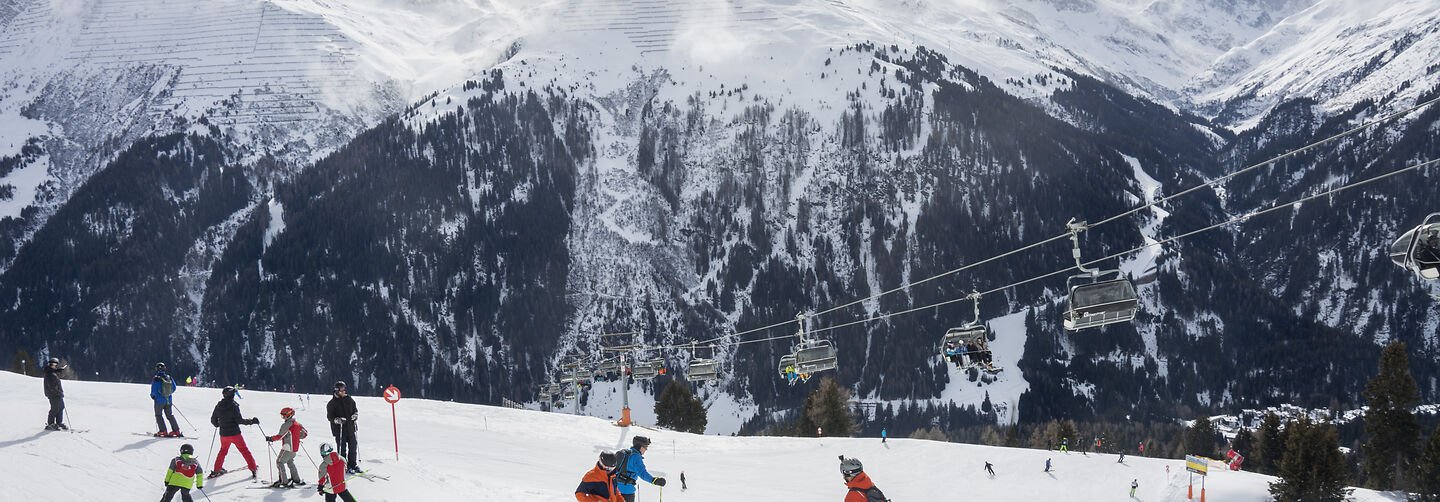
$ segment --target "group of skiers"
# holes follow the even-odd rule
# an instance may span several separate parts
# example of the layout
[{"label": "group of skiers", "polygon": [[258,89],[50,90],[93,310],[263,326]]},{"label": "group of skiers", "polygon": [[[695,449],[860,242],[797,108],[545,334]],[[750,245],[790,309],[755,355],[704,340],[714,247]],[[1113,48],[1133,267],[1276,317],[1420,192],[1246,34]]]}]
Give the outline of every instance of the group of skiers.
[{"label": "group of skiers", "polygon": [[[232,445],[242,455],[253,479],[258,478],[258,467],[244,440],[240,425],[259,425],[260,419],[253,417],[245,418],[238,407],[239,387],[228,386],[222,389],[222,399],[215,405],[210,421],[220,439],[221,446],[208,477],[194,456],[194,446],[188,443],[181,445],[178,455],[169,462],[164,481],[167,488],[161,502],[169,501],[178,493],[183,501],[191,502],[190,489],[203,489],[205,478],[214,478],[229,472],[222,466]],[[348,502],[355,501],[346,486],[347,475],[361,475],[357,458],[357,432],[358,409],[353,398],[349,396],[344,381],[334,384],[334,395],[327,405],[327,419],[339,450],[326,443],[319,445],[322,461],[318,466],[317,491],[325,495],[327,502],[333,502],[337,497]],[[294,408],[286,407],[279,410],[283,422],[276,434],[264,436],[267,442],[280,441],[280,452],[276,459],[279,477],[270,488],[287,488],[305,486],[294,460],[303,440],[309,433],[296,419]],[[150,391],[157,428],[156,437],[185,437],[174,416],[175,380],[167,373],[165,363],[158,363],[152,376]],[[44,429],[56,431],[69,429],[64,420],[64,396],[60,375],[67,367],[56,357],[48,360],[44,369],[44,394],[51,404]]]},{"label": "group of skiers", "polygon": [[970,341],[958,344],[954,342],[947,342],[944,351],[948,360],[954,364],[957,369],[971,364],[982,366],[988,370],[994,369],[991,351],[985,346],[985,342],[982,340]]},{"label": "group of skiers", "polygon": [[652,442],[646,436],[633,436],[631,448],[614,452],[602,452],[595,466],[585,474],[575,492],[575,496],[578,502],[635,502],[636,482],[644,481],[662,488],[666,485],[665,477],[654,477],[647,470],[643,457]]}]

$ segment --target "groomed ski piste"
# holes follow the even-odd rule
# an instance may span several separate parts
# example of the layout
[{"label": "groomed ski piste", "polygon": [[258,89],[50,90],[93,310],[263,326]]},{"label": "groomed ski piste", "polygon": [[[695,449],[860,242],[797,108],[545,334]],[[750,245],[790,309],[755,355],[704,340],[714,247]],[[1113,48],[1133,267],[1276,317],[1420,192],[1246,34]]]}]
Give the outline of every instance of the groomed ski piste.
[{"label": "groomed ski piste", "polygon": [[[839,471],[838,454],[860,458],[875,483],[894,501],[1177,501],[1186,499],[1188,477],[1182,461],[1128,456],[1119,464],[1115,455],[1070,453],[894,438],[883,445],[878,438],[803,438],[704,436],[635,426],[622,429],[600,418],[408,398],[396,404],[400,449],[398,461],[393,448],[390,406],[380,397],[358,396],[360,467],[389,480],[357,478],[349,482],[350,491],[360,501],[458,500],[573,501],[573,491],[601,451],[629,447],[632,435],[648,435],[654,442],[645,459],[653,475],[665,475],[669,483],[662,489],[642,484],[637,501],[727,501],[737,498],[801,502],[838,502],[847,495]],[[79,433],[42,431],[48,404],[42,393],[42,379],[0,371],[0,398],[7,410],[0,418],[0,472],[4,472],[4,500],[45,501],[75,500],[152,501],[161,497],[166,464],[186,441],[192,443],[206,472],[214,465],[208,416],[221,395],[220,389],[184,387],[175,392],[176,406],[198,430],[177,415],[187,439],[137,437],[155,428],[147,384],[63,381],[71,427]],[[246,476],[243,458],[233,450],[227,455],[226,469],[242,471],[206,481],[205,495],[193,493],[195,500],[230,501],[322,500],[314,490],[315,468],[306,457],[318,460],[319,443],[331,441],[324,415],[328,394],[311,395],[308,402],[297,394],[244,390],[239,401],[243,415],[261,418],[261,425],[241,427],[264,480],[273,478],[273,460],[260,431],[275,432],[281,407],[291,406],[310,433],[296,462],[309,486],[285,490],[260,489]],[[1269,500],[1267,488],[1273,477],[1212,468],[1205,485],[1207,501],[1256,502]],[[1350,499],[1360,502],[1404,500],[1399,495],[1356,489]],[[994,463],[995,478],[983,473],[984,462]],[[1128,495],[1131,479],[1140,483],[1134,499]],[[679,476],[683,470],[690,489],[681,491]],[[1047,458],[1052,460],[1052,472],[1042,472]],[[1196,476],[1195,500],[1199,499],[1200,477]]]}]

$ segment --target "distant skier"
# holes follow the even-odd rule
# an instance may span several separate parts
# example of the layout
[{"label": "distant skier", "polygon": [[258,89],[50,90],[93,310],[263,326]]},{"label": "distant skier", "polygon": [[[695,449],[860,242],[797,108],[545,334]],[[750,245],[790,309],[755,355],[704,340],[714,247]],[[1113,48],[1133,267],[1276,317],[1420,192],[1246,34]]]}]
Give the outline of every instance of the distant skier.
[{"label": "distant skier", "polygon": [[887,439],[887,433],[886,429],[882,428],[881,435],[880,433],[882,440],[882,444],[885,444]]},{"label": "distant skier", "polygon": [[688,488],[686,485],[686,479],[684,471],[681,471],[680,478],[681,483],[682,481],[682,492],[688,490]]},{"label": "distant skier", "polygon": [[[175,389],[174,381],[165,371],[166,367],[164,363],[157,363],[155,367],[156,371],[152,379],[150,396],[154,402],[154,413],[157,424],[158,432],[154,435],[158,437],[183,437],[172,411],[173,403],[172,395]],[[166,424],[164,419],[168,419],[171,432],[167,432]]]},{"label": "distant skier", "polygon": [[165,479],[166,490],[160,502],[169,502],[178,491],[183,502],[193,502],[190,492],[191,488],[203,490],[204,477],[203,470],[193,455],[194,451],[193,446],[187,443],[180,447],[180,455],[172,459],[169,464]]},{"label": "distant skier", "polygon": [[1069,453],[1068,452],[1068,438],[1062,438],[1062,444],[1060,448],[1060,451]]},{"label": "distant skier", "polygon": [[63,422],[63,415],[64,405],[60,374],[67,366],[60,366],[60,359],[51,357],[47,362],[43,382],[44,392],[50,403],[50,408],[47,418],[46,430],[69,430]]},{"label": "distant skier", "polygon": [[617,452],[617,466],[615,480],[617,490],[625,502],[634,502],[635,498],[637,480],[643,480],[660,487],[665,486],[666,482],[663,477],[653,477],[646,468],[643,457],[651,442],[649,438],[642,436],[635,436],[632,440],[632,448]]},{"label": "distant skier", "polygon": [[327,420],[331,422],[331,430],[336,442],[339,455],[347,459],[345,473],[358,473],[357,447],[358,409],[353,398],[348,395],[346,384],[342,381],[334,383],[334,395],[327,405]]},{"label": "distant skier", "polygon": [[995,473],[993,469],[993,465],[990,462],[986,461],[983,467],[990,477],[994,477]]},{"label": "distant skier", "polygon": [[1121,452],[1117,461],[1117,463],[1123,463],[1124,461],[1125,454],[1122,452]]},{"label": "distant skier", "polygon": [[823,428],[821,427],[817,427],[817,437],[823,437]]},{"label": "distant skier", "polygon": [[1050,472],[1051,468],[1051,459],[1047,458],[1046,462],[1045,463],[1045,467],[1043,472]]},{"label": "distant skier", "polygon": [[257,465],[245,442],[240,429],[239,425],[254,425],[259,424],[258,418],[243,418],[237,402],[235,400],[238,394],[233,386],[222,389],[222,399],[215,406],[210,420],[213,426],[218,428],[221,441],[221,448],[216,457],[214,467],[209,477],[217,477],[228,472],[223,467],[226,456],[230,447],[234,445],[247,462],[247,467],[252,473],[252,479],[257,477]]},{"label": "distant skier", "polygon": [[1138,479],[1132,479],[1132,482],[1130,492],[1130,497],[1134,499],[1136,490],[1138,487]]},{"label": "distant skier", "polygon": [[1143,456],[1145,447],[1143,442],[1139,443],[1138,448],[1139,453]]},{"label": "distant skier", "polygon": [[[298,470],[294,461],[296,453],[300,448],[300,440],[308,435],[306,429],[294,419],[295,409],[287,407],[282,409],[280,413],[284,421],[276,435],[267,437],[267,442],[282,441],[281,448],[276,463],[279,474],[278,478],[270,487],[277,488],[306,485],[299,477]],[[287,480],[286,471],[287,464],[290,475]]]},{"label": "distant skier", "polygon": [[841,462],[842,477],[848,490],[843,502],[860,502],[888,500],[882,492],[863,471],[863,464],[857,458],[848,458],[839,455]]},{"label": "distant skier", "polygon": [[[322,457],[322,461],[318,468],[317,492],[324,495],[326,502],[334,502],[338,497],[346,502],[355,502],[353,495],[349,493],[345,480],[345,463],[338,453],[327,443],[322,443],[320,450]],[[327,484],[331,488],[330,492],[326,492]]]},{"label": "distant skier", "polygon": [[619,498],[614,483],[614,473],[617,463],[615,453],[607,451],[600,453],[597,463],[583,477],[575,492],[575,496],[578,502],[613,502]]}]

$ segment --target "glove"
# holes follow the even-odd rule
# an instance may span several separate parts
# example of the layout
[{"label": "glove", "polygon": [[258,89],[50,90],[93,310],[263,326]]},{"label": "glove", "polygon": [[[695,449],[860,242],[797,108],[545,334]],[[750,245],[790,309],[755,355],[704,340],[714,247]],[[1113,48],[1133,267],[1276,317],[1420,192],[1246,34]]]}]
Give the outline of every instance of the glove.
[{"label": "glove", "polygon": [[270,437],[268,436],[265,438],[267,442],[274,442],[276,439],[274,437]]},{"label": "glove", "polygon": [[652,484],[661,487],[665,486],[666,482],[665,478],[663,477],[658,477],[653,480]]},{"label": "glove", "polygon": [[357,414],[353,414],[350,418],[351,421],[358,421],[358,412]]},{"label": "glove", "polygon": [[318,485],[317,488],[317,493],[320,494],[324,494],[324,489],[323,485]]},{"label": "glove", "polygon": [[337,425],[343,425],[344,420],[346,419],[342,417],[338,417],[334,419],[333,418],[332,422]]}]

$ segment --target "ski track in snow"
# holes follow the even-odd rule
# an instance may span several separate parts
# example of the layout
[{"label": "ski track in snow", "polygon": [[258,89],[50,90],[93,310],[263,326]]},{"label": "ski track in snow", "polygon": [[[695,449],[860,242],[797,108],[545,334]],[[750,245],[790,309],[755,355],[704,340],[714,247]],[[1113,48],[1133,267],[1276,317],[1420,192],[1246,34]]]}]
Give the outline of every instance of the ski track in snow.
[{"label": "ski track in snow", "polygon": [[[652,474],[665,475],[669,482],[664,490],[642,484],[636,501],[653,502],[662,499],[701,502],[733,500],[737,492],[763,494],[760,499],[793,502],[833,502],[846,496],[836,456],[843,455],[861,458],[869,475],[893,500],[930,501],[984,500],[993,501],[1076,500],[1153,502],[1184,499],[1187,477],[1182,461],[1129,457],[1119,464],[1115,455],[1069,453],[892,438],[884,445],[876,438],[801,438],[702,436],[636,426],[624,429],[598,418],[406,398],[395,406],[400,452],[396,461],[388,404],[378,397],[356,396],[360,414],[358,438],[361,466],[390,480],[353,479],[347,483],[357,499],[371,501],[446,500],[477,497],[517,501],[570,501],[575,487],[601,451],[628,447],[633,434],[647,435],[654,441],[644,461]],[[7,412],[0,416],[0,472],[6,472],[6,500],[63,500],[152,501],[162,495],[164,467],[184,442],[192,443],[203,468],[209,472],[215,456],[206,433],[185,427],[186,440],[137,437],[155,427],[146,384],[65,381],[66,403],[74,428],[89,430],[80,434],[41,431],[48,403],[43,396],[41,379],[0,371],[0,399],[7,403]],[[296,394],[246,391],[239,401],[243,415],[259,417],[262,425],[241,427],[262,479],[273,477],[273,457],[261,435],[280,425],[279,408],[296,407],[298,421],[311,432],[296,460],[302,478],[312,486],[286,491],[255,490],[244,474],[244,459],[232,449],[225,467],[243,471],[207,481],[205,492],[214,501],[313,500],[319,443],[331,441],[323,414],[327,395],[312,395],[308,401]],[[1272,477],[1245,472],[1222,471],[1211,467],[1206,498],[1231,502],[1260,502],[1270,500],[1266,488]],[[183,387],[176,392],[176,407],[200,426],[220,395],[219,389]],[[1384,494],[1362,489],[1352,495],[1355,502],[1392,501]],[[985,461],[993,462],[997,477],[989,479],[982,471]],[[1135,500],[1127,496],[1132,478],[1140,483]],[[680,491],[678,477],[683,470],[690,490]],[[1053,472],[1042,473],[1046,458],[1052,460]]]}]

